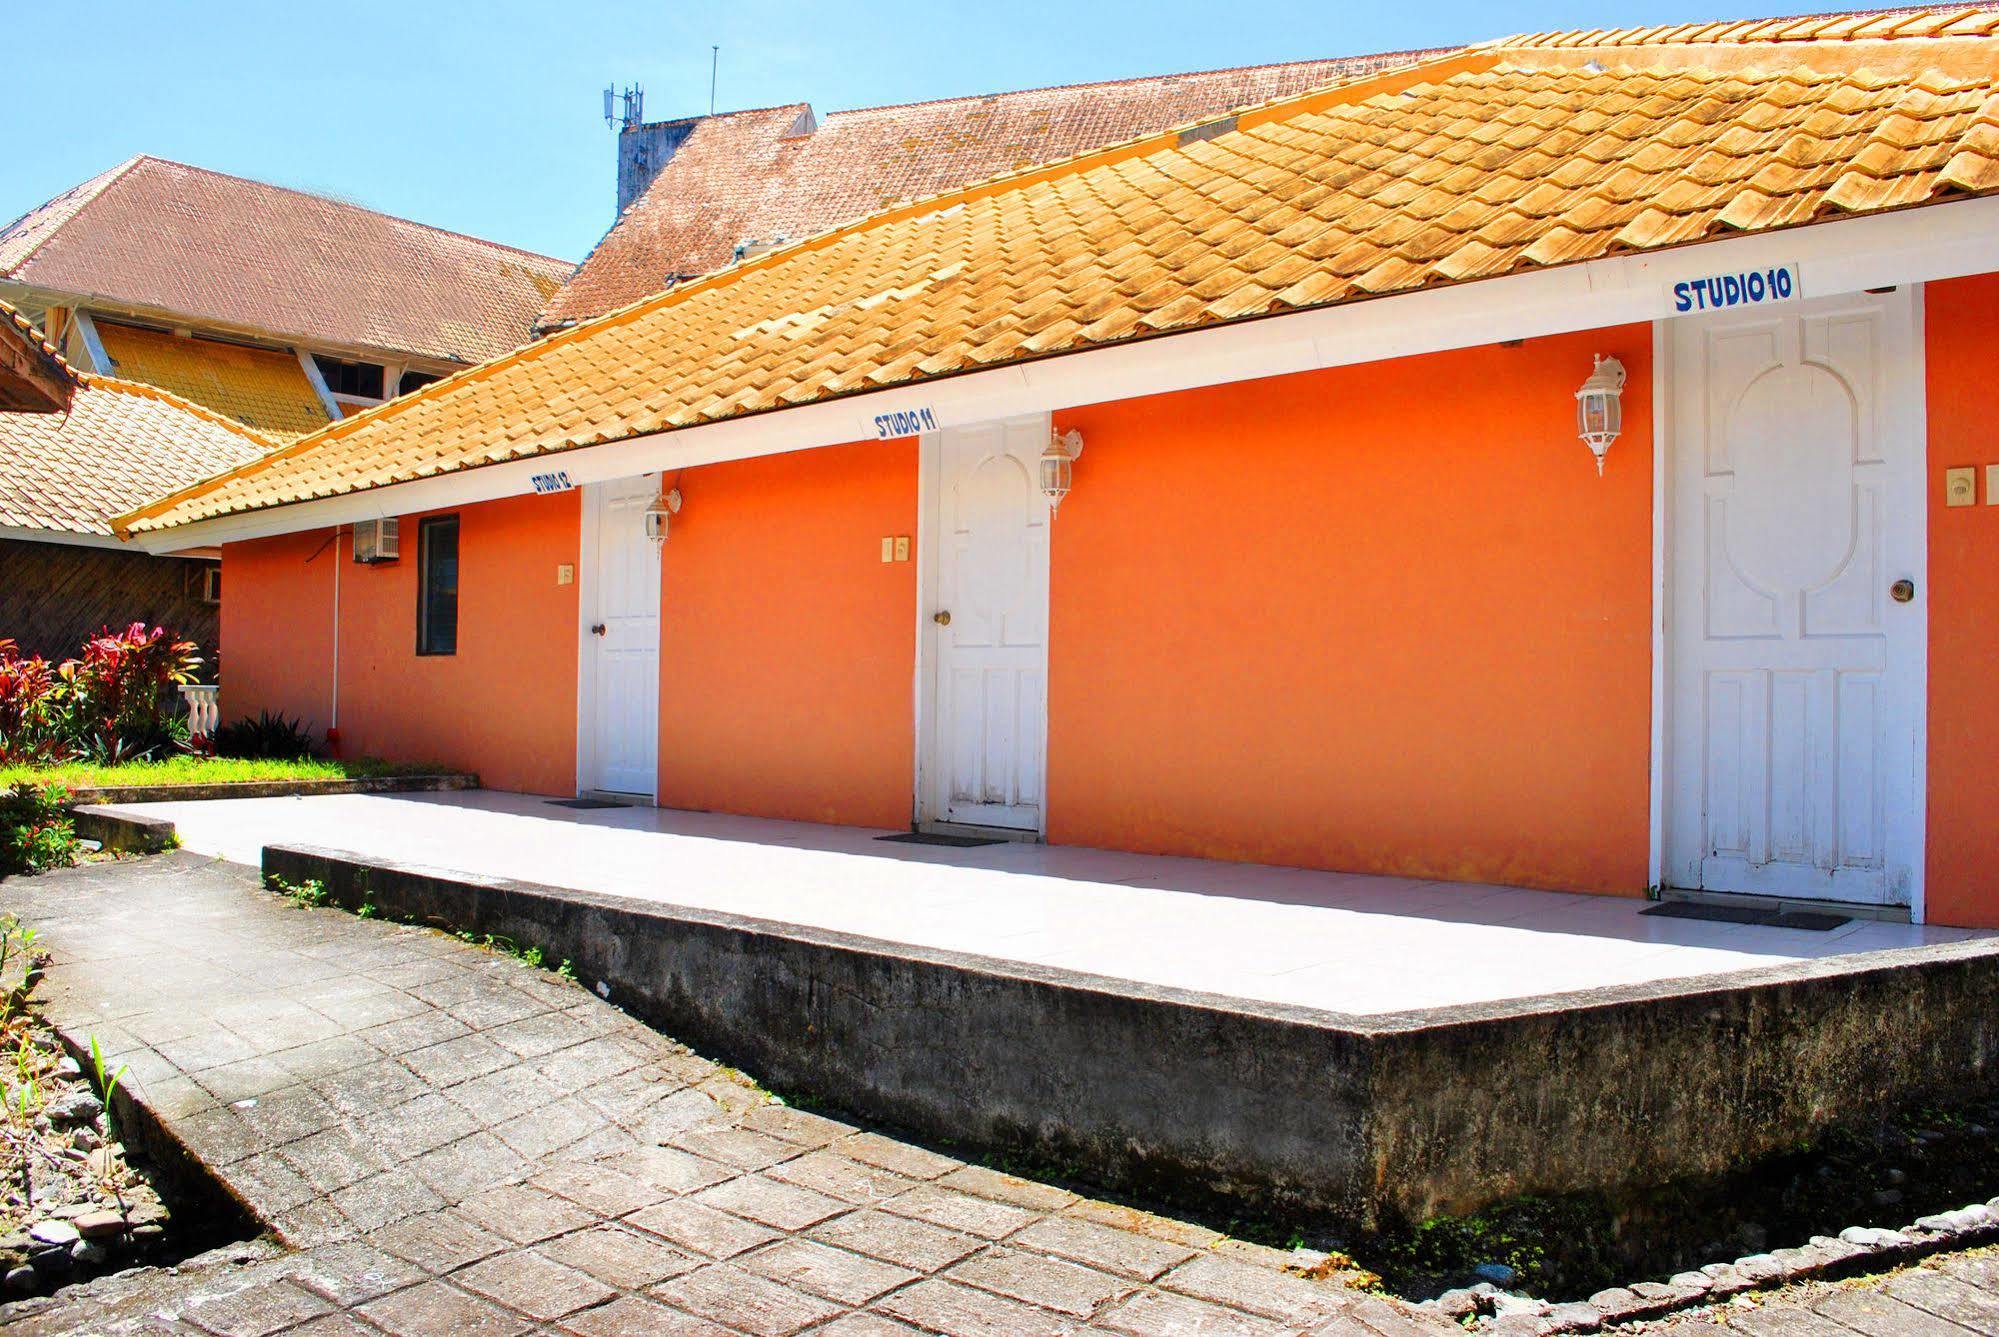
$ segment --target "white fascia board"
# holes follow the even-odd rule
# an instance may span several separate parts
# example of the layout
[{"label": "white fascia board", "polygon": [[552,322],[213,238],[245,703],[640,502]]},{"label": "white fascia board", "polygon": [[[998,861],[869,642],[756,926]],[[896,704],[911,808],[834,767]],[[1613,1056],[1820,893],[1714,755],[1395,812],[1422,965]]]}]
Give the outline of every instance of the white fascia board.
[{"label": "white fascia board", "polygon": [[[25,527],[0,526],[0,539],[116,550],[131,550],[131,546],[110,535],[83,534],[70,531],[45,530]],[[185,539],[170,546],[177,549],[186,546]]]},{"label": "white fascia board", "polygon": [[1609,258],[1130,342],[690,428],[585,447],[133,536],[150,551],[240,540],[526,494],[533,475],[560,470],[574,485],[874,438],[875,415],[928,408],[941,426],[950,426],[1516,339],[1649,322],[1670,316],[1668,293],[1674,282],[1783,264],[1797,264],[1804,297],[1999,271],[1999,198],[1982,198]]}]

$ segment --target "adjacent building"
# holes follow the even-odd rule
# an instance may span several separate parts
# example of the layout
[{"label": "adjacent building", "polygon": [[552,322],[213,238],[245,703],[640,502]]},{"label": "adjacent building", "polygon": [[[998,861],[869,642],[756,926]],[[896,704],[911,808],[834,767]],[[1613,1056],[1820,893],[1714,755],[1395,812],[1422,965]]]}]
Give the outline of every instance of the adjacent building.
[{"label": "adjacent building", "polygon": [[1999,651],[1999,453],[1988,404],[1999,317],[1999,10],[1947,9],[1528,35],[1407,60],[874,211],[634,301],[126,514],[118,528],[150,551],[219,544],[231,593],[223,624],[225,715],[276,708],[340,730],[344,747],[465,766],[499,787],[864,826],[990,832],[1070,844],[1637,896],[1649,890],[1855,907],[1942,923],[1999,926],[1995,671]]},{"label": "adjacent building", "polygon": [[286,440],[516,347],[530,337],[533,320],[574,267],[571,263],[374,212],[339,200],[148,156],[135,156],[0,227],[0,296],[34,319],[69,360],[81,370],[154,385],[229,416],[271,439]]}]

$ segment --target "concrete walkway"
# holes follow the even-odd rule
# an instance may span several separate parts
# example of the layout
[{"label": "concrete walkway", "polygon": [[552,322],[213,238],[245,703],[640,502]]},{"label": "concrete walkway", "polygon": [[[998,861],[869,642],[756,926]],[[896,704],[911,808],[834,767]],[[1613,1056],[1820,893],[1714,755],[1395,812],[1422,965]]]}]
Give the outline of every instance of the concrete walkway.
[{"label": "concrete walkway", "polygon": [[131,1272],[0,1315],[17,1332],[395,1333],[766,1334],[1043,1334],[1087,1329],[1139,1334],[1306,1333],[1401,1337],[1456,1329],[1376,1298],[1283,1273],[1283,1255],[1051,1186],[1007,1176],[834,1120],[774,1104],[737,1076],[653,1033],[577,986],[441,934],[288,905],[243,870],[182,853],[0,882],[0,907],[39,927],[55,959],[41,994],[52,1020],[73,1040],[96,1035],[127,1069],[126,1089],[273,1231],[278,1244],[229,1251],[175,1271]]},{"label": "concrete walkway", "polygon": [[867,938],[1229,997],[1357,1015],[1375,1015],[1695,977],[1982,936],[1970,931],[1857,920],[1827,933],[1647,916],[1643,900],[1356,875],[1019,843],[955,849],[885,842],[878,831],[645,808],[577,811],[534,796],[480,792],[228,800],[132,805],[132,809],[174,820],[187,848],[255,866],[266,844],[308,845],[443,870],[515,879],[843,932]]}]

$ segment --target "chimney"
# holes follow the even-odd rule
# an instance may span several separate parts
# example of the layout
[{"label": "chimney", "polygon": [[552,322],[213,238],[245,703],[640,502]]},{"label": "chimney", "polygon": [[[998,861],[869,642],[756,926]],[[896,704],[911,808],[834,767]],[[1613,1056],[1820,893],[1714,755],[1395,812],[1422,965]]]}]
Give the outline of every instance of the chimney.
[{"label": "chimney", "polygon": [[683,120],[651,124],[627,124],[619,131],[617,169],[617,211],[620,215],[643,195],[676,152],[691,134],[701,118],[696,117]]}]

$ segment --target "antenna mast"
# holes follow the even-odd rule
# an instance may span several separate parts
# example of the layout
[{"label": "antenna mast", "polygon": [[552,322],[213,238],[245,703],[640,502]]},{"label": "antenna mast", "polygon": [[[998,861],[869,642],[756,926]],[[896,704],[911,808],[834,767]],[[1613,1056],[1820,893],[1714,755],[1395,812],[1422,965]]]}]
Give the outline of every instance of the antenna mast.
[{"label": "antenna mast", "polygon": [[711,116],[715,113],[716,103],[716,91],[719,62],[719,45],[712,45],[711,50],[711,88],[710,111]]},{"label": "antenna mast", "polygon": [[640,84],[626,85],[621,94],[614,85],[606,87],[603,91],[603,113],[607,126],[622,132],[643,123],[643,89]]}]

